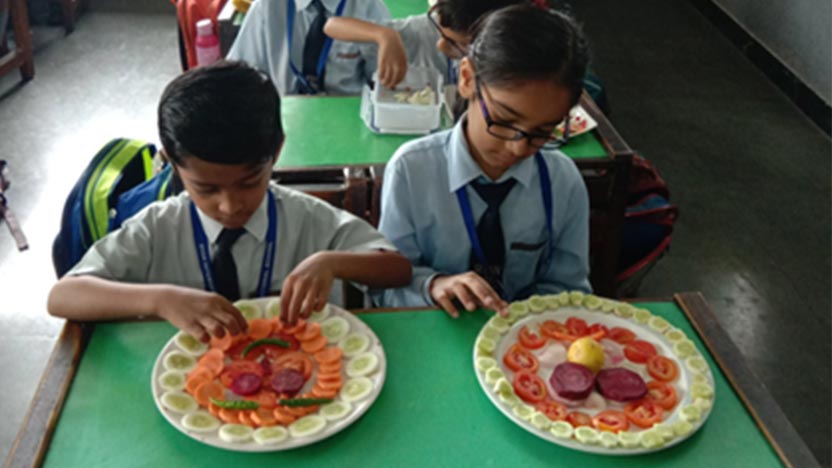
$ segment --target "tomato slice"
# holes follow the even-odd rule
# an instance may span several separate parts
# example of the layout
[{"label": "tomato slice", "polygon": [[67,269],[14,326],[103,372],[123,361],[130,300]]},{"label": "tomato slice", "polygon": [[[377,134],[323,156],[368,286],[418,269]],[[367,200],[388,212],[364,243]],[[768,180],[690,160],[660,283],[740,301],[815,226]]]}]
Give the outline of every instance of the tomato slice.
[{"label": "tomato slice", "polygon": [[677,365],[673,360],[661,355],[655,355],[648,358],[647,363],[647,370],[650,375],[657,380],[665,382],[673,382],[678,376],[679,370]]},{"label": "tomato slice", "polygon": [[550,399],[545,400],[540,402],[534,407],[539,411],[553,421],[561,421],[565,419],[567,414],[567,409],[565,405]]},{"label": "tomato slice", "polygon": [[624,353],[627,358],[633,362],[638,363],[644,363],[652,356],[656,355],[657,352],[654,346],[648,342],[641,340],[636,340],[627,344],[624,350]]},{"label": "tomato slice", "polygon": [[647,384],[648,392],[645,399],[653,401],[664,409],[667,410],[672,410],[676,405],[678,400],[676,392],[674,387],[664,382],[656,381],[652,381]]},{"label": "tomato slice", "polygon": [[259,363],[249,360],[239,360],[237,361],[233,361],[225,365],[223,370],[220,375],[220,382],[227,388],[231,388],[231,385],[235,378],[241,374],[246,373],[252,373],[257,375],[262,378],[265,374],[264,370]]},{"label": "tomato slice", "polygon": [[600,323],[594,323],[589,328],[589,335],[597,341],[599,341],[608,335],[609,331],[607,327]]},{"label": "tomato slice", "polygon": [[503,361],[505,365],[515,372],[523,370],[527,370],[531,372],[536,372],[539,366],[539,363],[535,356],[518,344],[512,345],[504,356]]},{"label": "tomato slice", "polygon": [[520,331],[518,337],[520,344],[524,347],[528,349],[538,349],[543,347],[546,342],[546,338],[530,330],[527,326],[523,326]]},{"label": "tomato slice", "polygon": [[653,401],[644,399],[639,401],[628,403],[625,408],[625,413],[630,422],[642,428],[650,428],[655,424],[661,422],[663,418],[664,412],[663,408]]},{"label": "tomato slice", "polygon": [[592,418],[588,414],[578,411],[574,411],[568,413],[566,417],[566,421],[574,427],[587,426],[592,426]]},{"label": "tomato slice", "polygon": [[245,358],[242,357],[242,353],[246,347],[254,341],[253,339],[247,337],[239,341],[235,344],[231,346],[227,353],[233,360],[240,360],[244,359],[249,360],[253,360],[252,354],[247,354]]},{"label": "tomato slice", "polygon": [[575,341],[578,337],[570,334],[565,325],[559,322],[552,320],[548,320],[540,324],[540,331],[542,335],[558,340],[565,341]]},{"label": "tomato slice", "polygon": [[629,422],[626,415],[622,412],[613,410],[605,410],[595,415],[592,419],[593,426],[599,430],[617,433],[621,431],[626,431],[629,427]]},{"label": "tomato slice", "polygon": [[567,329],[570,334],[577,337],[581,337],[589,334],[589,327],[586,322],[582,319],[575,317],[569,317],[566,321],[565,325]]},{"label": "tomato slice", "polygon": [[518,396],[523,400],[529,403],[539,403],[548,397],[548,393],[544,382],[536,373],[529,371],[521,370],[516,373],[513,382],[513,386]]},{"label": "tomato slice", "polygon": [[615,327],[609,330],[608,337],[617,343],[625,345],[637,339],[635,333],[625,328],[619,327]]},{"label": "tomato slice", "polygon": [[283,369],[293,369],[302,373],[305,379],[309,379],[313,368],[313,360],[308,354],[301,352],[288,352],[276,358],[272,364],[272,372],[276,374],[278,372]]}]

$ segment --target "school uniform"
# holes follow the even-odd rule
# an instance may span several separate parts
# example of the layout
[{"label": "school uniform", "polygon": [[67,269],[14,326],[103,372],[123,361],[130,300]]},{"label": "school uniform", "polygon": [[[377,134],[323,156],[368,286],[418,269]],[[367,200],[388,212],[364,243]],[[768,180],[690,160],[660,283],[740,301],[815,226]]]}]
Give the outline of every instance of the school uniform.
[{"label": "school uniform", "polygon": [[[511,301],[525,298],[533,294],[548,294],[568,290],[589,291],[589,208],[587,192],[580,173],[570,159],[558,151],[540,150],[540,160],[530,157],[512,166],[496,181],[490,181],[472,157],[464,135],[465,115],[454,128],[403,144],[386,166],[381,204],[382,212],[379,229],[414,266],[412,283],[407,287],[374,292],[374,301],[385,307],[434,306],[428,287],[431,280],[438,274],[451,275],[471,271],[472,241],[465,223],[457,189],[464,188],[474,222],[483,216],[488,206],[471,187],[471,182],[500,183],[512,179],[516,181],[499,208],[504,239],[505,261],[501,277],[504,299]],[[546,164],[551,190],[551,233],[548,228],[539,164]]]},{"label": "school uniform", "polygon": [[[227,56],[230,60],[244,60],[254,67],[268,74],[274,82],[281,96],[303,92],[303,84],[292,68],[292,64],[302,74],[304,47],[308,33],[318,15],[314,0],[294,0],[293,23],[289,25],[288,18],[291,5],[290,0],[259,0],[253,3]],[[349,42],[331,41],[331,47],[325,61],[324,90],[327,94],[356,95],[375,69],[375,60],[368,60],[362,55],[359,45]],[[320,0],[329,18],[335,16],[342,5],[340,16],[351,17],[378,23],[391,17],[382,0]],[[289,46],[289,29],[291,29],[291,50]]]},{"label": "school uniform", "polygon": [[[271,294],[280,290],[285,279],[295,266],[312,254],[324,250],[359,252],[395,249],[382,235],[366,222],[347,212],[336,208],[317,198],[272,183],[263,200],[244,227],[246,231],[232,244],[231,251],[236,267],[241,297],[256,297],[267,241],[269,222],[269,197],[273,198],[276,211],[276,244],[271,281],[267,289]],[[200,289],[207,289],[194,236],[192,204],[188,193],[184,192],[176,196],[150,205],[125,222],[122,227],[96,242],[68,275],[91,275],[111,280],[133,283],[165,283]],[[196,214],[215,257],[222,226],[196,208]]]}]

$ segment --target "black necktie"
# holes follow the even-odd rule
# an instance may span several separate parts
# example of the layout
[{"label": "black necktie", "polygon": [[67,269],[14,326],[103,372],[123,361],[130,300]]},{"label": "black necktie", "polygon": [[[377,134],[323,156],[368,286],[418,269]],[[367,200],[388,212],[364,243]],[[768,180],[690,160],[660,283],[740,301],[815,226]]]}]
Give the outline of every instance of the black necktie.
[{"label": "black necktie", "polygon": [[500,296],[504,296],[501,279],[505,260],[505,244],[500,215],[500,206],[516,182],[513,178],[498,184],[485,184],[474,181],[471,185],[483,201],[488,205],[477,225],[477,235],[488,266],[482,265],[476,254],[472,251],[471,256],[472,269],[485,279]]},{"label": "black necktie", "polygon": [[245,228],[239,228],[237,229],[223,229],[220,234],[217,241],[217,250],[212,262],[216,291],[230,301],[235,301],[240,298],[239,285],[236,267],[231,251],[233,245],[241,235],[245,233]]},{"label": "black necktie", "polygon": [[305,39],[303,51],[303,66],[302,71],[307,80],[312,87],[312,90],[307,90],[303,93],[315,93],[323,89],[324,72],[318,78],[317,71],[318,62],[327,37],[324,32],[324,26],[327,20],[325,7],[320,0],[312,0],[312,4],[316,15],[310,26]]}]

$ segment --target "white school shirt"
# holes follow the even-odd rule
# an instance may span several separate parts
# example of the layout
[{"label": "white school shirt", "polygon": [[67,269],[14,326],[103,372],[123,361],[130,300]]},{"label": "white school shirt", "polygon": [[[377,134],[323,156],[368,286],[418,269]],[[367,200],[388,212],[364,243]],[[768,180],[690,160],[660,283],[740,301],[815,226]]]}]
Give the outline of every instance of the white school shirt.
[{"label": "white school shirt", "polygon": [[[287,32],[287,0],[259,0],[254,2],[246,15],[236,39],[226,57],[231,60],[242,60],[268,74],[278,89],[281,96],[296,94],[299,82],[289,65],[289,57],[301,73],[303,66],[303,47],[308,30],[315,17],[315,11],[311,0],[295,0],[296,9],[291,52],[288,51]],[[359,45],[350,42],[334,41],[326,62],[324,82],[326,94],[359,95],[363,85],[371,77],[376,65],[375,60],[368,60],[362,55]],[[382,0],[347,0],[341,16],[356,18],[373,22],[379,22],[390,18],[389,12]],[[334,16],[340,0],[321,0],[330,17]]]},{"label": "white school shirt", "polygon": [[[133,283],[159,283],[179,285],[204,290],[205,286],[199,263],[194,240],[190,210],[191,200],[185,191],[177,196],[151,204],[125,222],[122,227],[97,241],[67,275],[91,275],[111,280]],[[312,196],[271,183],[267,196],[275,197],[278,221],[276,254],[270,292],[279,292],[286,277],[299,263],[312,254],[324,250],[359,252],[396,249],[367,222]],[[263,200],[245,226],[246,232],[233,244],[232,253],[237,268],[241,297],[255,297],[263,259],[268,224],[267,199],[265,195]],[[197,211],[213,253],[223,226],[197,209]]]}]

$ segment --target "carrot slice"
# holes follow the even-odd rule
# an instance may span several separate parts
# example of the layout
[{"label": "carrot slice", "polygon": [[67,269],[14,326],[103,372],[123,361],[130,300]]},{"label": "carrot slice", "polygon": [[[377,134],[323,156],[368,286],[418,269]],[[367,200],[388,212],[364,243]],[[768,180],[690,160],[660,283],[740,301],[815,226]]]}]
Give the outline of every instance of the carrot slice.
[{"label": "carrot slice", "polygon": [[272,323],[273,331],[275,333],[277,333],[283,331],[284,327],[283,323],[282,322],[278,316],[277,316],[270,319]]},{"label": "carrot slice", "polygon": [[249,322],[249,329],[248,334],[252,339],[256,340],[263,339],[267,337],[272,333],[273,329],[272,321],[268,319],[254,319]]},{"label": "carrot slice", "polygon": [[301,349],[307,353],[312,354],[318,352],[322,350],[326,347],[328,341],[325,336],[320,335],[316,338],[308,341],[301,341]]},{"label": "carrot slice", "polygon": [[198,367],[204,368],[210,371],[212,378],[215,377],[221,373],[225,365],[224,360],[220,359],[208,359],[199,364],[198,363]]},{"label": "carrot slice", "polygon": [[193,377],[194,378],[189,377],[186,381],[185,390],[188,393],[195,396],[198,388],[202,385],[214,379],[211,378]]},{"label": "carrot slice", "polygon": [[328,363],[319,365],[319,373],[339,373],[341,368],[341,362],[339,361]]},{"label": "carrot slice", "polygon": [[215,417],[219,418],[219,413],[220,407],[212,403],[210,403],[208,407],[209,412]]},{"label": "carrot slice", "polygon": [[211,403],[211,398],[221,400],[225,398],[225,392],[223,387],[219,384],[212,380],[211,381],[207,381],[195,388],[194,398],[202,407],[208,407]]},{"label": "carrot slice", "polygon": [[209,368],[204,365],[198,364],[195,368],[188,373],[186,379],[189,380],[195,379],[208,380],[212,380],[214,376],[213,372]]},{"label": "carrot slice", "polygon": [[306,325],[306,321],[303,319],[298,319],[297,323],[293,326],[289,327],[284,326],[282,331],[285,333],[297,336],[297,335],[305,330]]},{"label": "carrot slice", "polygon": [[217,348],[223,351],[227,351],[231,348],[234,343],[233,337],[227,332],[220,338],[213,335],[210,340],[210,344],[212,348]]},{"label": "carrot slice", "polygon": [[276,393],[272,391],[268,390],[263,390],[253,395],[244,397],[245,400],[254,401],[260,404],[260,408],[261,407],[269,409],[273,409],[277,404],[278,399]]},{"label": "carrot slice", "polygon": [[338,390],[330,389],[323,389],[315,385],[312,390],[312,394],[317,398],[334,398],[338,394]]},{"label": "carrot slice", "polygon": [[305,341],[309,341],[314,339],[321,335],[321,327],[319,323],[313,322],[309,322],[304,331],[296,335],[301,342]]},{"label": "carrot slice", "polygon": [[240,410],[236,410],[224,408],[220,408],[218,414],[219,419],[227,423],[236,424],[240,424],[241,422],[238,414]]},{"label": "carrot slice", "polygon": [[246,410],[242,410],[238,412],[238,416],[240,423],[246,425],[250,427],[257,427],[257,425],[251,417],[252,411]]},{"label": "carrot slice", "polygon": [[338,379],[339,380],[324,381],[320,381],[316,382],[315,386],[324,390],[333,390],[338,391],[342,388],[343,384],[342,380]]},{"label": "carrot slice", "polygon": [[338,362],[340,366],[340,361],[343,355],[343,351],[337,345],[332,347],[326,348],[318,352],[314,353],[314,357],[319,363],[324,364]]},{"label": "carrot slice", "polygon": [[307,409],[309,407],[282,407],[282,411],[286,413],[296,417],[300,417],[304,416],[308,414]]},{"label": "carrot slice", "polygon": [[265,426],[273,426],[278,423],[276,418],[275,418],[273,410],[268,408],[261,407],[251,412],[250,416],[253,422],[262,427]]},{"label": "carrot slice", "polygon": [[342,377],[339,371],[332,373],[319,373],[317,376],[317,380],[320,382],[329,382],[342,381]]},{"label": "carrot slice", "polygon": [[290,424],[298,418],[294,416],[285,412],[283,407],[278,407],[273,410],[273,415],[278,424],[286,425]]},{"label": "carrot slice", "polygon": [[204,361],[211,360],[217,360],[223,362],[225,357],[225,353],[221,349],[217,348],[212,348],[200,357],[198,363],[202,364]]}]

